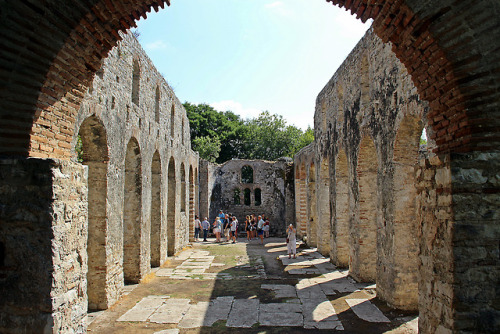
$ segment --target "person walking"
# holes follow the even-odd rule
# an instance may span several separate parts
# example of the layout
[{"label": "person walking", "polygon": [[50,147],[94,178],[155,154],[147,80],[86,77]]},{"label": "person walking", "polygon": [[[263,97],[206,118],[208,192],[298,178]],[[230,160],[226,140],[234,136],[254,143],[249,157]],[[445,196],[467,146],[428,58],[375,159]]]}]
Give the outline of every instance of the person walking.
[{"label": "person walking", "polygon": [[225,217],[223,224],[223,235],[224,235],[226,239],[226,243],[230,241],[230,232],[231,220],[231,216],[230,214],[226,214]]},{"label": "person walking", "polygon": [[207,217],[204,217],[204,219],[201,224],[201,226],[203,230],[203,241],[206,242],[207,242],[207,238],[209,229],[210,228],[210,224],[207,219]]},{"label": "person walking", "polygon": [[198,215],[195,215],[194,228],[194,241],[197,242],[199,241],[199,236],[201,227],[201,223]]},{"label": "person walking", "polygon": [[296,231],[292,224],[290,224],[287,229],[286,234],[287,232],[287,245],[288,257],[290,260],[292,253],[294,260],[296,257]]}]

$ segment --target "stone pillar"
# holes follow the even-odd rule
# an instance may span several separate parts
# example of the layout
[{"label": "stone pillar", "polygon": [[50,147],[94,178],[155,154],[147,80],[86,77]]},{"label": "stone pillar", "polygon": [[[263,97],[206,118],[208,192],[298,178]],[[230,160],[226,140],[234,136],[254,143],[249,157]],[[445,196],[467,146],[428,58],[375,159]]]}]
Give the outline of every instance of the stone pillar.
[{"label": "stone pillar", "polygon": [[468,154],[456,154],[430,158],[421,163],[421,172],[417,174],[420,205],[418,209],[420,224],[419,238],[421,251],[420,258],[419,305],[420,314],[419,331],[423,333],[482,332],[497,332],[500,328],[500,312],[498,306],[498,279],[500,275],[499,245],[500,231],[499,189],[500,171],[500,152],[475,152]]},{"label": "stone pillar", "polygon": [[0,260],[0,296],[0,332],[6,333],[23,332],[50,332],[57,333],[70,331],[82,333],[86,331],[87,293],[87,183],[87,168],[79,164],[65,161],[29,158],[31,159],[0,159],[0,245],[4,251]]}]

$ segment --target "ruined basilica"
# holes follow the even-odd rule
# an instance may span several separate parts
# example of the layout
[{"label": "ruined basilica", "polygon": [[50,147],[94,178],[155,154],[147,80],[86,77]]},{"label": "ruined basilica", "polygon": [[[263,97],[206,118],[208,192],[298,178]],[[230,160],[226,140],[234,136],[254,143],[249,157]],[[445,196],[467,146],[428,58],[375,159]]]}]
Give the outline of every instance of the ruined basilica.
[{"label": "ruined basilica", "polygon": [[[466,1],[355,1],[327,0],[324,4],[344,7],[363,21],[373,17],[373,25],[317,96],[314,121],[315,141],[291,158],[273,162],[233,160],[219,166],[203,160],[191,148],[189,121],[182,104],[128,30],[148,12],[170,4],[169,0],[131,1],[35,1],[2,3],[0,131],[0,333],[84,333],[88,311],[108,309],[122,296],[125,285],[139,282],[192,241],[195,214],[213,219],[219,209],[231,211],[243,222],[245,214],[265,212],[274,224],[272,233],[281,237],[287,223],[295,223],[300,237],[359,282],[376,282],[377,297],[394,309],[418,311],[420,333],[483,333],[500,331],[499,281],[500,273],[500,137],[499,2],[495,0]],[[419,143],[424,128],[429,139],[426,148]]]}]

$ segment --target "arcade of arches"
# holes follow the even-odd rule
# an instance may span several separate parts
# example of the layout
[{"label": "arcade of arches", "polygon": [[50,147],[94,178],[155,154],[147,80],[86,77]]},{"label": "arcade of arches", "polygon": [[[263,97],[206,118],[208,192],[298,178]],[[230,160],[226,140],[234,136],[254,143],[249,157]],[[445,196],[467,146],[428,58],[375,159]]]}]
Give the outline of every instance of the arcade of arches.
[{"label": "arcade of arches", "polygon": [[[387,0],[326,0],[326,4],[344,7],[363,21],[373,17],[373,33],[368,33],[319,95],[315,117],[315,142],[295,157],[295,217],[300,235],[340,266],[349,268],[352,278],[377,282],[377,295],[395,308],[420,310],[419,330],[424,333],[475,332],[499,332],[500,309],[498,301],[500,217],[500,135],[500,24],[500,3],[496,0],[463,1]],[[190,148],[189,126],[181,104],[140,48],[124,32],[149,12],[171,4],[169,0],[112,1],[106,0],[4,1],[1,6],[0,161],[0,332],[19,331],[85,332],[86,310],[107,308],[116,301],[125,282],[135,282],[189,241],[191,219],[208,200],[199,184],[202,163]],[[426,155],[418,151],[418,139],[425,126],[430,144]],[[76,147],[82,147],[78,163]]]}]

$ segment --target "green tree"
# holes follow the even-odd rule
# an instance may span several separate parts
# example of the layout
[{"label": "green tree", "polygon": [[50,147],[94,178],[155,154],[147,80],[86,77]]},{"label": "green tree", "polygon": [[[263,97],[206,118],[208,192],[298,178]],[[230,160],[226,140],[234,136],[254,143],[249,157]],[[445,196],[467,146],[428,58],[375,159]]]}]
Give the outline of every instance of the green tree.
[{"label": "green tree", "polygon": [[[309,128],[304,132],[295,126],[287,125],[286,120],[280,115],[272,114],[267,111],[262,112],[257,118],[244,120],[237,115],[230,111],[220,112],[206,104],[193,105],[187,102],[184,104],[190,123],[193,150],[200,152],[200,156],[208,160],[222,163],[233,158],[274,160],[284,156],[291,157],[303,147],[311,143],[314,139],[313,129]],[[219,151],[216,150],[217,144],[216,138],[219,144]],[[210,137],[214,140],[209,141]]]},{"label": "green tree", "polygon": [[194,150],[200,153],[200,157],[211,162],[215,162],[219,155],[221,148],[221,144],[220,140],[216,137],[205,136],[203,137],[197,137],[192,140],[193,151]]}]

